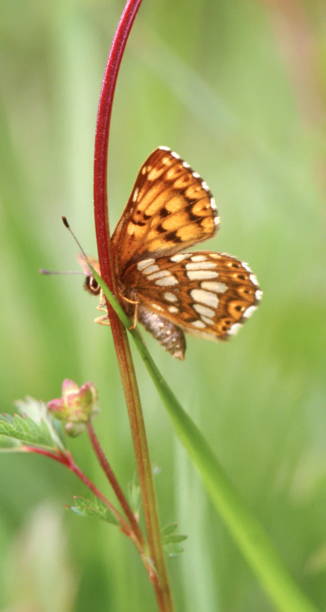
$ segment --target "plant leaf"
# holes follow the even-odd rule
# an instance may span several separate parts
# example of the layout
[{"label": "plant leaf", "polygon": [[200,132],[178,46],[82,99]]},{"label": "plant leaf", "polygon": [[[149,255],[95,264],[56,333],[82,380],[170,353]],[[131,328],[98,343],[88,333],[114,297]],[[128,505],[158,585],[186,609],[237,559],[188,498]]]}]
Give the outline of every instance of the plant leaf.
[{"label": "plant leaf", "polygon": [[21,446],[21,442],[18,440],[2,435],[0,435],[0,452],[10,452],[10,451],[14,452],[18,450]]},{"label": "plant leaf", "polygon": [[174,534],[176,535],[171,535],[167,537],[163,540],[165,544],[176,543],[182,542],[183,541],[187,539],[189,537],[186,535],[181,535]]},{"label": "plant leaf", "polygon": [[168,524],[161,529],[162,541],[164,549],[167,554],[171,558],[176,557],[182,553],[184,549],[180,546],[178,544],[183,541],[189,536],[175,533],[177,529],[178,525],[176,522],[173,522]]},{"label": "plant leaf", "polygon": [[182,547],[175,545],[170,545],[164,545],[165,552],[166,552],[169,558],[174,558],[178,556],[184,552],[184,550]]},{"label": "plant leaf", "polygon": [[136,479],[136,476],[134,475],[133,479],[128,485],[129,498],[131,507],[135,515],[138,516],[140,511],[140,487]]},{"label": "plant leaf", "polygon": [[35,446],[40,446],[53,449],[58,447],[54,444],[53,440],[45,423],[36,424],[35,422],[28,418],[23,417],[19,415],[0,415],[0,435],[3,436],[18,440],[23,443]]},{"label": "plant leaf", "polygon": [[86,498],[78,496],[74,497],[74,504],[66,507],[79,516],[84,517],[93,518],[97,518],[104,521],[112,524],[117,525],[117,522],[115,518],[108,509],[102,502],[95,498]]},{"label": "plant leaf", "polygon": [[[62,426],[50,415],[45,403],[28,396],[22,400],[18,400],[14,403],[22,416],[30,420],[46,435],[51,439],[50,449],[54,447],[64,451],[65,447]],[[46,444],[47,448],[50,445]]]},{"label": "plant leaf", "polygon": [[177,528],[178,524],[175,522],[168,524],[161,529],[161,532],[163,536],[167,536],[174,532]]}]

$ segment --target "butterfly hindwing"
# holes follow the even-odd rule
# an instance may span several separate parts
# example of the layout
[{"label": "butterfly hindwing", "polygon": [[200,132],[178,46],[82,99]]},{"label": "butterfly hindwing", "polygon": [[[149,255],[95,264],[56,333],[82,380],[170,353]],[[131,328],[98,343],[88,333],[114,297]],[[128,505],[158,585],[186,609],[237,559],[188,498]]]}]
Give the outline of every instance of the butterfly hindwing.
[{"label": "butterfly hindwing", "polygon": [[189,333],[214,340],[225,339],[234,334],[245,320],[254,312],[261,296],[256,277],[252,273],[248,265],[225,253],[203,251],[195,253],[179,253],[172,256],[144,259],[130,266],[122,279],[125,286],[129,288],[130,296],[142,305]]}]

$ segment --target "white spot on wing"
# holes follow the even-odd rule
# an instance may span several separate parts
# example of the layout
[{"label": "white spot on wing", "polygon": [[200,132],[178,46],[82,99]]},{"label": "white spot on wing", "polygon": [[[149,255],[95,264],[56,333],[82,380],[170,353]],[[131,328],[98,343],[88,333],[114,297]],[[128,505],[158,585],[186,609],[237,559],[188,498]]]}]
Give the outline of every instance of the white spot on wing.
[{"label": "white spot on wing", "polygon": [[[158,265],[156,267],[158,271],[156,271],[148,276],[148,280],[154,280],[163,277],[170,276],[170,272],[166,270],[160,270]],[[153,268],[155,267],[153,266],[152,266]]]},{"label": "white spot on wing", "polygon": [[258,289],[255,293],[255,296],[258,301],[261,300],[261,299],[263,295],[263,294],[262,290]]},{"label": "white spot on wing", "polygon": [[219,274],[215,271],[211,270],[191,270],[186,272],[189,279],[190,280],[201,280],[217,278]]},{"label": "white spot on wing", "polygon": [[175,255],[171,257],[170,256],[170,261],[178,263],[189,257],[191,255],[188,253],[180,253]]},{"label": "white spot on wing", "polygon": [[137,188],[136,187],[133,193],[132,200],[135,203],[137,200],[139,192],[139,189]]},{"label": "white spot on wing", "polygon": [[156,264],[155,264],[147,266],[143,271],[143,274],[148,275],[149,275],[159,270],[160,269],[158,265]]},{"label": "white spot on wing", "polygon": [[174,302],[178,301],[178,299],[176,295],[170,292],[165,292],[163,295],[164,299],[169,302]]},{"label": "white spot on wing", "polygon": [[177,279],[174,275],[170,274],[168,274],[170,275],[163,278],[158,279],[160,280],[155,281],[155,284],[161,286],[173,286],[178,284],[178,280]]},{"label": "white spot on wing", "polygon": [[214,293],[206,291],[202,289],[194,289],[190,291],[191,297],[192,297],[194,301],[199,302],[216,309],[219,301],[217,295]]},{"label": "white spot on wing", "polygon": [[175,306],[172,305],[168,307],[168,311],[171,313],[177,313],[179,312],[179,308],[178,308]]},{"label": "white spot on wing", "polygon": [[228,331],[228,334],[231,335],[235,335],[239,330],[242,326],[240,323],[236,323],[232,325]]},{"label": "white spot on wing", "polygon": [[212,326],[214,323],[212,318],[208,318],[208,317],[202,315],[202,319],[208,326]]},{"label": "white spot on wing", "polygon": [[143,269],[150,265],[154,263],[155,261],[155,259],[151,258],[146,259],[142,260],[137,263],[137,269],[140,271],[145,270]]},{"label": "white spot on wing", "polygon": [[243,317],[246,318],[247,318],[251,317],[253,313],[254,313],[257,308],[257,306],[253,305],[249,307],[248,307],[244,313],[243,312]]},{"label": "white spot on wing", "polygon": [[214,221],[215,225],[219,225],[220,221],[220,217],[219,216],[215,216],[214,219]]},{"label": "white spot on wing", "polygon": [[202,322],[204,321],[202,321],[198,319],[198,320],[193,321],[191,324],[191,325],[200,329],[202,329],[206,327],[205,323]]},{"label": "white spot on wing", "polygon": [[251,269],[247,263],[246,262],[242,262],[242,267],[243,265],[244,269],[250,273],[251,273]]},{"label": "white spot on wing", "polygon": [[250,279],[251,281],[254,285],[258,286],[258,281],[255,275],[254,274],[250,274]]},{"label": "white spot on wing", "polygon": [[218,293],[224,293],[228,288],[226,284],[222,282],[216,281],[203,281],[201,284],[202,289],[204,289]]},{"label": "white spot on wing", "polygon": [[194,171],[193,173],[192,171],[192,176],[197,179],[201,177],[200,176],[199,173]]},{"label": "white spot on wing", "polygon": [[187,169],[191,167],[190,166],[187,162],[183,161],[182,165]]},{"label": "white spot on wing", "polygon": [[[216,210],[217,207],[216,206],[215,200],[212,196],[210,199],[210,204],[212,209],[215,210]],[[218,217],[217,218],[218,220]]]},{"label": "white spot on wing", "polygon": [[203,189],[205,189],[206,191],[210,191],[208,184],[204,181],[202,181],[202,184],[201,182]]},{"label": "white spot on wing", "polygon": [[172,150],[168,147],[166,146],[160,146],[158,148],[161,150],[168,151]]},{"label": "white spot on wing", "polygon": [[175,151],[171,151],[171,156],[172,156],[176,159],[180,159],[180,155],[178,155]]},{"label": "white spot on wing", "polygon": [[192,263],[191,262],[186,264],[186,270],[204,270],[209,269],[216,268],[216,263],[211,261],[206,260],[202,262],[201,261]]},{"label": "white spot on wing", "polygon": [[199,262],[206,261],[206,256],[202,255],[195,255],[191,257],[191,261],[195,262]]},{"label": "white spot on wing", "polygon": [[207,317],[213,317],[215,313],[212,309],[205,306],[201,304],[194,304],[193,307],[198,313]]}]

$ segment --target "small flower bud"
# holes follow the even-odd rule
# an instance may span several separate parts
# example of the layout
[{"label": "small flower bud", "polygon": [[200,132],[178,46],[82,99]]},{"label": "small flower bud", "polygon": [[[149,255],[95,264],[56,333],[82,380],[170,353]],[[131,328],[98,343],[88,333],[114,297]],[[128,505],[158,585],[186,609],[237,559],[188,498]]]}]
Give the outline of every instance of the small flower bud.
[{"label": "small flower bud", "polygon": [[47,405],[50,412],[54,417],[65,422],[65,429],[68,434],[74,436],[82,432],[93,415],[97,413],[97,391],[93,383],[87,382],[80,387],[73,380],[65,379],[62,385],[62,397],[51,400]]}]

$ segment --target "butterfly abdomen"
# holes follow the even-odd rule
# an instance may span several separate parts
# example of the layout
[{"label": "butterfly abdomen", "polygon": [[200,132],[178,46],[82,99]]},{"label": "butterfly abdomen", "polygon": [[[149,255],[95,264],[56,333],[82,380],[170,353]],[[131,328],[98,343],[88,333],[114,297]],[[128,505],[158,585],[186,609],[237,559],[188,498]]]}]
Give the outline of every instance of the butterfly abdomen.
[{"label": "butterfly abdomen", "polygon": [[170,321],[142,305],[140,305],[138,312],[138,319],[144,326],[160,343],[164,348],[176,358],[180,359],[184,359],[186,347],[186,343],[184,334],[182,330]]}]

